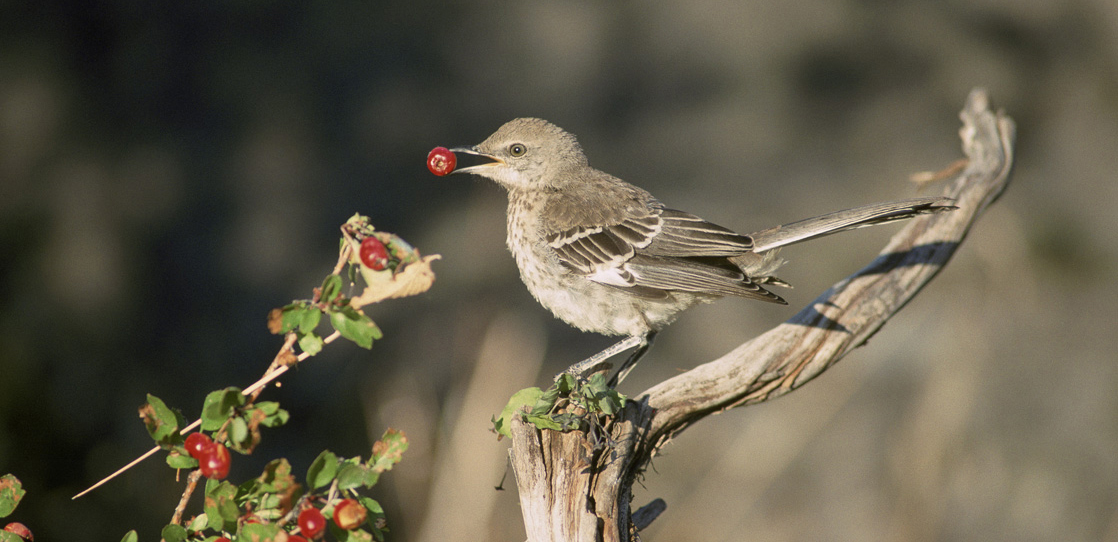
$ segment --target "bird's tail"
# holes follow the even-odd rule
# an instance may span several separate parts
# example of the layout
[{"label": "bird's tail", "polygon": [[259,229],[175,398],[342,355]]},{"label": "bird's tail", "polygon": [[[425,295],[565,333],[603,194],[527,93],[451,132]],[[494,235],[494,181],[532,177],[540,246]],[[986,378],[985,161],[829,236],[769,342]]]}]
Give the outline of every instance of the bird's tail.
[{"label": "bird's tail", "polygon": [[943,197],[926,197],[867,205],[810,218],[749,234],[754,243],[753,252],[758,253],[848,230],[911,218],[919,215],[943,212],[955,209],[954,199]]}]

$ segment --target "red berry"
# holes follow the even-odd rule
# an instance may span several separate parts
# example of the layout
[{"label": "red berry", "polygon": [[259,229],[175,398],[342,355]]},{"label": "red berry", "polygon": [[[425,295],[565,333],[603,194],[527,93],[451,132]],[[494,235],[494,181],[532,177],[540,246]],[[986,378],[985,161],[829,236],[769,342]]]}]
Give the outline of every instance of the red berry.
[{"label": "red berry", "polygon": [[224,537],[215,538],[213,542],[230,542],[232,541],[228,538]]},{"label": "red berry", "polygon": [[14,534],[30,542],[34,540],[34,538],[31,532],[24,524],[17,522],[11,522],[6,525],[3,530]]},{"label": "red berry", "polygon": [[290,535],[290,533],[287,537],[287,542],[308,542],[308,540],[302,536],[296,535]]},{"label": "red berry", "polygon": [[360,259],[365,266],[377,271],[385,269],[387,265],[388,259],[387,249],[381,241],[372,235],[362,240],[359,252]]},{"label": "red berry", "polygon": [[344,499],[335,506],[333,520],[338,527],[344,530],[351,530],[357,528],[365,522],[366,518],[366,508],[353,498],[349,499]]},{"label": "red berry", "polygon": [[199,458],[201,473],[209,479],[223,480],[228,474],[231,463],[231,456],[226,446],[220,443],[214,443],[203,456]]},{"label": "red berry", "polygon": [[435,147],[429,154],[427,160],[427,164],[430,171],[437,176],[444,176],[454,171],[456,164],[456,155],[448,149],[444,147]]},{"label": "red berry", "polygon": [[297,518],[297,522],[302,533],[309,538],[315,538],[326,528],[326,520],[322,513],[316,508],[310,507],[301,511]]},{"label": "red berry", "polygon": [[196,459],[198,459],[205,454],[206,450],[213,445],[212,440],[205,434],[196,432],[187,436],[185,440],[185,447],[190,456]]}]

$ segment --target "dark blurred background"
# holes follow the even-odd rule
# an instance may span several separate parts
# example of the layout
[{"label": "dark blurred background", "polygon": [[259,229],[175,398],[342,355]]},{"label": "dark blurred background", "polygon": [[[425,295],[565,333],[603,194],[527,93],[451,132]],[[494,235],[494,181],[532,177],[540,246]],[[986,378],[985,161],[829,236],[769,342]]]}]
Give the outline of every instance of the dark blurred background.
[{"label": "dark blurred background", "polygon": [[[542,116],[579,135],[593,165],[650,189],[664,202],[745,232],[849,206],[914,195],[911,173],[942,168],[960,156],[957,114],[971,88],[982,86],[1020,125],[1015,181],[942,274],[866,347],[786,399],[709,418],[667,445],[637,489],[637,505],[662,496],[669,508],[646,533],[646,540],[1066,540],[1118,540],[1118,335],[1114,329],[1118,259],[1118,4],[1110,0],[881,1],[478,2],[26,2],[0,1],[0,472],[16,473],[30,492],[15,515],[43,540],[118,540],[129,528],[154,541],[182,492],[171,471],[154,458],[77,502],[69,498],[147,449],[151,445],[135,410],[151,392],[195,418],[207,390],[254,381],[281,344],[263,325],[267,310],[307,296],[334,264],[339,225],[356,211],[442,259],[433,291],[370,310],[387,336],[370,350],[333,344],[265,394],[293,412],[290,426],[268,432],[254,457],[235,457],[231,480],[245,481],[269,458],[287,456],[301,474],[320,450],[359,455],[389,426],[404,430],[413,443],[402,464],[376,488],[396,540],[524,540],[513,480],[497,493],[508,447],[488,432],[489,421],[515,389],[548,383],[551,374],[611,342],[571,330],[538,307],[520,283],[504,244],[504,193],[490,183],[462,177],[435,178],[423,166],[429,148],[477,143],[516,116]],[[790,308],[731,299],[692,310],[668,330],[621,391],[632,394],[722,353],[791,316],[826,287],[869,261],[895,228],[885,227],[833,237],[787,251]]]}]

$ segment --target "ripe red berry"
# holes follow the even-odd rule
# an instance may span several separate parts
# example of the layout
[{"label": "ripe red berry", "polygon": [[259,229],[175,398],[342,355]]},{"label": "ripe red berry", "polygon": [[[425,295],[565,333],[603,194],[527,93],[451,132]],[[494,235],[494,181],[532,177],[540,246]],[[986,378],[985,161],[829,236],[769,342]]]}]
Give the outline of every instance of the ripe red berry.
[{"label": "ripe red berry", "polygon": [[307,539],[302,536],[296,535],[290,535],[290,533],[287,537],[287,542],[309,542]]},{"label": "ripe red berry", "polygon": [[224,479],[228,474],[231,463],[231,456],[226,446],[220,443],[214,443],[199,460],[202,474],[208,478],[218,480]]},{"label": "ripe red berry", "polygon": [[200,459],[201,456],[205,454],[206,450],[213,445],[212,440],[205,434],[196,432],[187,436],[185,440],[185,447],[190,456],[196,459]]},{"label": "ripe red berry", "polygon": [[30,542],[33,542],[34,538],[31,532],[24,524],[17,522],[11,522],[6,525],[3,530],[14,534]]},{"label": "ripe red berry", "polygon": [[377,271],[385,269],[387,265],[388,259],[387,249],[381,241],[372,235],[362,240],[359,252],[359,256],[362,262],[365,266]]},{"label": "ripe red berry", "polygon": [[437,176],[444,176],[454,171],[456,164],[456,155],[448,149],[444,147],[435,147],[429,154],[427,158],[427,164],[430,171]]},{"label": "ripe red berry", "polygon": [[301,511],[298,516],[297,522],[302,534],[310,538],[315,538],[326,528],[326,520],[321,511],[316,508],[310,507]]},{"label": "ripe red berry", "polygon": [[232,541],[228,538],[224,537],[215,538],[213,542],[230,542]]},{"label": "ripe red berry", "polygon": [[349,499],[344,499],[335,506],[333,520],[338,527],[344,530],[351,530],[357,528],[365,522],[366,518],[366,508],[353,498]]}]

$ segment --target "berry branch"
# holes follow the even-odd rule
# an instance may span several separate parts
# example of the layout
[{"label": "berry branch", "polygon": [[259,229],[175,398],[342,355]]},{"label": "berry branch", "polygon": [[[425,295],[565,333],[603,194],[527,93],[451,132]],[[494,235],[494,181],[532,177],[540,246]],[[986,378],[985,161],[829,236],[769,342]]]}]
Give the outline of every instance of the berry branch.
[{"label": "berry branch", "polygon": [[[360,495],[356,490],[375,486],[381,473],[394,467],[408,446],[404,433],[390,429],[374,445],[370,458],[340,458],[324,450],[308,470],[305,487],[296,482],[286,458],[271,461],[260,476],[237,487],[225,481],[232,462],[230,451],[250,455],[261,439],[260,428],[282,426],[290,416],[273,401],[256,401],[265,388],[295,365],[318,353],[341,336],[367,349],[383,334],[360,307],[383,300],[419,294],[429,289],[435,277],[429,264],[440,256],[421,256],[417,250],[394,234],[376,231],[365,216],[355,215],[343,225],[338,262],[309,300],[298,300],[269,312],[267,322],[270,332],[284,335],[284,342],[262,377],[243,390],[231,387],[207,394],[198,419],[187,425],[181,413],[150,394],[139,413],[157,446],[73,498],[81,497],[161,450],[168,451],[166,461],[173,469],[192,469],[169,524],[160,533],[166,542],[201,540],[212,542],[235,540],[287,540],[291,542],[320,538],[332,518],[331,532],[337,540],[359,541],[383,540],[384,513],[377,501]],[[189,500],[202,477],[206,477],[204,511],[183,522]],[[324,319],[334,330],[323,338],[317,331]],[[346,296],[361,281],[365,286],[357,296]],[[124,542],[138,539],[134,530],[125,536]]]}]

